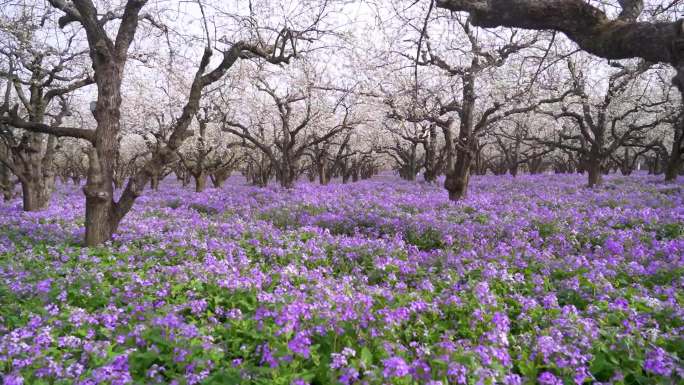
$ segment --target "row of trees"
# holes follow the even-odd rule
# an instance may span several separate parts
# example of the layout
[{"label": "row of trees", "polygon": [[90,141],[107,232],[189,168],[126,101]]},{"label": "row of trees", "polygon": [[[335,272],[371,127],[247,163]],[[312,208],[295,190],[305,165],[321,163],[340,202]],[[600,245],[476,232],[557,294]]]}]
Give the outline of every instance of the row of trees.
[{"label": "row of trees", "polygon": [[[435,183],[440,175],[452,201],[466,197],[471,174],[496,173],[587,172],[589,187],[601,184],[601,175],[614,170],[627,174],[642,166],[673,181],[681,170],[684,127],[682,112],[684,32],[681,21],[672,21],[681,6],[625,0],[609,2],[515,0],[504,5],[496,1],[427,0],[398,6],[393,2],[374,4],[324,0],[279,6],[267,0],[230,4],[198,0],[175,6],[131,0],[118,7],[86,0],[51,0],[47,3],[22,1],[4,8],[0,22],[0,77],[4,94],[0,110],[0,189],[7,200],[19,183],[25,211],[46,209],[57,177],[83,184],[86,203],[86,245],[98,245],[109,240],[147,185],[156,191],[161,180],[171,175],[203,192],[209,181],[218,188],[238,169],[250,183],[263,186],[274,180],[288,189],[303,175],[324,185],[337,176],[346,184],[393,166],[404,179],[414,180],[421,171],[426,182]],[[369,31],[383,31],[382,36],[369,39]],[[356,15],[349,24],[341,15]]]}]

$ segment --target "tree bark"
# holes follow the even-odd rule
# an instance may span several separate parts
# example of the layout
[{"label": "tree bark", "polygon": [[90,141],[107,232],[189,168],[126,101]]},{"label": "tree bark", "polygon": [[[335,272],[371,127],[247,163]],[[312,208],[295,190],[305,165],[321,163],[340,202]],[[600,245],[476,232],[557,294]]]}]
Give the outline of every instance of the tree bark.
[{"label": "tree bark", "polygon": [[198,174],[192,175],[195,179],[195,192],[199,193],[203,192],[206,188],[207,184],[207,174],[203,171]]},{"label": "tree bark", "polygon": [[453,169],[447,173],[445,181],[445,187],[448,192],[450,201],[457,201],[466,198],[470,175],[470,171],[472,163],[472,159],[469,153],[465,151],[458,151],[456,162]]},{"label": "tree bark", "polygon": [[14,187],[11,180],[10,176],[10,172],[7,167],[0,163],[0,190],[2,190],[3,196],[4,201],[6,202],[12,199]]},{"label": "tree bark", "polygon": [[296,170],[294,166],[288,160],[284,160],[280,165],[279,170],[277,174],[277,178],[280,184],[283,188],[289,189],[293,187],[296,179]]},{"label": "tree bark", "polygon": [[325,161],[320,161],[317,166],[317,171],[319,178],[319,184],[323,185],[327,185],[329,182],[329,177],[328,175],[326,166]]},{"label": "tree bark", "polygon": [[219,170],[211,174],[211,178],[212,184],[214,188],[222,188],[226,180],[231,176],[232,172],[231,170]]},{"label": "tree bark", "polygon": [[516,161],[510,166],[509,171],[510,175],[515,178],[517,176],[519,168],[519,163]]},{"label": "tree bark", "polygon": [[602,184],[602,173],[601,166],[600,162],[592,162],[587,166],[588,178],[588,187],[591,188],[598,186]]},{"label": "tree bark", "polygon": [[[16,153],[15,159],[22,159],[17,166],[21,175],[20,182],[22,187],[23,203],[23,210],[29,212],[41,211],[47,209],[54,189],[56,175],[53,170],[56,141],[56,137],[35,133],[26,133],[24,137],[28,147],[24,154]],[[41,123],[44,119],[44,113],[42,109],[42,96],[40,92],[32,89],[32,100],[33,110],[28,118],[32,122]]]},{"label": "tree bark", "polygon": [[682,164],[682,158],[681,154],[680,149],[674,150],[670,155],[666,168],[665,173],[665,181],[672,182],[676,181],[680,172]]},{"label": "tree bark", "polygon": [[542,172],[542,168],[544,164],[543,158],[541,157],[537,157],[539,158],[533,158],[528,161],[528,167],[530,174],[535,175],[535,174],[539,174]]},{"label": "tree bark", "polygon": [[423,142],[423,145],[425,153],[425,165],[424,180],[428,183],[433,183],[436,181],[438,173],[438,166],[436,158],[436,142],[437,138],[436,125],[432,124],[429,129],[429,135],[425,142]]},{"label": "tree bark", "polygon": [[[457,201],[465,198],[467,194],[467,190],[469,183],[473,155],[477,153],[477,147],[473,135],[473,126],[476,97],[475,92],[475,74],[466,74],[463,78],[462,103],[462,110],[459,114],[461,120],[460,123],[459,142],[467,146],[456,151],[456,159],[453,167],[447,171],[444,187],[447,189],[450,201]],[[477,59],[474,59],[474,65]]]},{"label": "tree bark", "polygon": [[38,178],[32,180],[28,180],[21,182],[23,203],[23,207],[24,211],[31,212],[41,211],[48,208],[53,189],[52,184],[49,180]]},{"label": "tree bark", "polygon": [[342,165],[341,168],[342,183],[346,185],[349,181],[351,177],[351,170],[349,165],[347,161],[345,160]]},{"label": "tree bark", "polygon": [[160,178],[159,174],[153,173],[150,178],[150,187],[153,191],[157,191],[159,190]]},{"label": "tree bark", "polygon": [[[120,131],[120,109],[122,101],[121,88],[124,64],[117,61],[112,57],[102,57],[95,50],[91,48],[91,57],[96,62],[92,65],[96,68],[96,79],[98,94],[94,116],[97,123],[96,131],[98,134],[93,147],[89,154],[89,165],[88,174],[84,191],[86,198],[86,218],[85,222],[86,232],[85,242],[87,246],[94,246],[101,245],[110,240],[120,220],[115,214],[113,168],[118,149],[118,143],[117,136]],[[106,44],[104,40],[99,44]],[[99,43],[91,43],[92,46]]]},{"label": "tree bark", "polygon": [[[676,181],[681,169],[683,159],[682,148],[684,145],[684,106],[681,107],[683,112],[676,123],[673,135],[673,141],[665,172],[665,181],[670,182]],[[684,99],[684,90],[682,96]]]},{"label": "tree bark", "polygon": [[437,0],[437,6],[454,11],[464,11],[470,13],[473,25],[487,28],[500,27],[507,27],[538,30],[554,30],[564,33],[584,50],[597,56],[610,59],[623,59],[640,57],[652,62],[665,62],[675,64],[677,53],[672,50],[672,44],[679,35],[681,28],[681,22],[635,22],[642,8],[636,7],[625,7],[617,19],[612,20],[600,9],[582,0]]}]

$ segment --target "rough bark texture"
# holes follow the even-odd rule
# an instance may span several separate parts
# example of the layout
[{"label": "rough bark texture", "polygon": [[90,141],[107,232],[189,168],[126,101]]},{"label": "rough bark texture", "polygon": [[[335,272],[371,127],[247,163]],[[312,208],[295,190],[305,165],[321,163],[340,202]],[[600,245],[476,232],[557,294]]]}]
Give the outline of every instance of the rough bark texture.
[{"label": "rough bark texture", "polygon": [[[474,127],[474,115],[476,99],[475,91],[476,77],[476,71],[469,71],[461,76],[463,83],[463,87],[461,101],[461,108],[459,111],[460,123],[460,127],[458,139],[461,145],[456,152],[456,159],[453,167],[447,170],[444,186],[448,192],[450,200],[457,201],[466,198],[470,177],[471,166],[473,158],[477,149]],[[471,64],[470,68],[474,69],[479,67],[478,57],[474,57]]]},{"label": "rough bark texture", "polygon": [[602,174],[601,163],[597,162],[591,162],[588,167],[587,171],[588,175],[588,187],[591,188],[602,184]]},{"label": "rough bark texture", "polygon": [[207,185],[207,174],[204,172],[200,172],[197,174],[193,175],[193,176],[195,180],[195,192],[199,193],[204,191],[206,189]]},{"label": "rough bark texture", "polygon": [[153,173],[150,178],[150,188],[155,191],[157,191],[159,190],[160,180],[160,175],[157,173]]},{"label": "rough bark texture", "polygon": [[227,179],[231,176],[233,169],[232,167],[225,167],[227,168],[220,169],[214,172],[210,175],[213,187],[216,188],[221,188],[224,184]]},{"label": "rough bark texture", "polygon": [[665,180],[669,182],[676,181],[677,178],[681,171],[684,160],[684,114],[682,112],[674,126],[672,146],[668,157],[667,158],[667,164],[665,170]]},{"label": "rough bark texture", "polygon": [[[22,190],[23,211],[38,211],[45,210],[48,206],[54,189],[55,181],[55,174],[53,168],[53,160],[55,148],[54,137],[47,138],[42,134],[37,134],[29,133],[31,146],[36,151],[25,155],[19,172],[21,176],[19,179]],[[47,143],[43,143],[46,139]]]},{"label": "rough bark texture", "polygon": [[459,152],[455,166],[455,167],[448,172],[445,181],[445,188],[448,192],[450,200],[455,201],[463,199],[467,196],[467,192],[470,179],[470,172],[472,160],[466,152]]},{"label": "rough bark texture", "polygon": [[631,7],[621,14],[619,18],[610,20],[604,12],[582,0],[437,0],[437,6],[454,11],[470,12],[473,25],[487,28],[496,27],[508,27],[537,30],[555,30],[563,33],[578,44],[582,49],[597,56],[612,59],[620,59],[640,57],[652,62],[663,62],[675,64],[679,60],[677,53],[672,50],[673,44],[679,35],[680,22],[659,23],[639,22],[634,21],[641,11],[638,6],[642,1],[629,1],[637,7]]},{"label": "rough bark texture", "polygon": [[12,199],[13,195],[14,186],[10,176],[10,170],[4,164],[0,163],[0,191],[2,192],[4,201],[8,201]]},{"label": "rough bark texture", "polygon": [[424,176],[424,180],[428,183],[435,183],[439,174],[439,164],[441,163],[437,155],[437,128],[436,124],[431,124],[429,128],[428,135],[426,139],[422,143],[425,154],[424,169],[425,169]]},{"label": "rough bark texture", "polygon": [[323,185],[327,185],[329,183],[330,179],[330,178],[327,172],[328,169],[325,161],[321,162],[317,165],[317,171],[319,178],[319,184]]}]

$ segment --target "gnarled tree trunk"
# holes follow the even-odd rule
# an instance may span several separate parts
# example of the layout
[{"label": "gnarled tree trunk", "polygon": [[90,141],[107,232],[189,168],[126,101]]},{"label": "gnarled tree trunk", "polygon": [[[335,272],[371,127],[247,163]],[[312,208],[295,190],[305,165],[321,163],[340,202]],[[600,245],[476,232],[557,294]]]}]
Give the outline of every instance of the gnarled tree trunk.
[{"label": "gnarled tree trunk", "polygon": [[199,193],[204,191],[206,189],[207,183],[207,174],[203,171],[200,172],[196,174],[192,174],[195,180],[195,192]]},{"label": "gnarled tree trunk", "polygon": [[[474,154],[476,154],[477,148],[473,134],[473,119],[476,98],[475,91],[475,76],[472,74],[467,74],[463,76],[462,105],[462,110],[460,114],[461,121],[460,126],[459,139],[461,143],[466,145],[468,148],[460,148],[456,153],[456,159],[454,165],[447,172],[444,187],[448,191],[450,201],[457,201],[466,198],[469,183],[472,163]],[[450,140],[447,144],[453,146]]]},{"label": "gnarled tree trunk", "polygon": [[47,210],[54,187],[54,179],[48,178],[43,179],[37,178],[34,180],[21,182],[22,191],[23,209],[28,212]]},{"label": "gnarled tree trunk", "polygon": [[602,175],[601,164],[598,162],[592,162],[587,166],[588,180],[588,187],[591,188],[602,184]]},{"label": "gnarled tree trunk", "polygon": [[10,172],[7,167],[0,163],[0,189],[2,192],[4,201],[8,201],[12,199],[13,195],[14,186],[11,180],[10,176]]},{"label": "gnarled tree trunk", "polygon": [[330,178],[328,174],[328,171],[325,159],[323,159],[318,162],[317,167],[317,172],[319,179],[319,184],[323,185],[327,185],[330,181]]},{"label": "gnarled tree trunk", "polygon": [[150,177],[150,187],[153,191],[157,191],[159,190],[160,180],[160,175],[157,173],[153,173]]},{"label": "gnarled tree trunk", "polygon": [[436,181],[438,173],[438,166],[436,150],[436,142],[437,138],[436,125],[432,124],[429,128],[429,135],[425,142],[423,142],[424,150],[425,151],[424,180],[429,183],[433,183]]},{"label": "gnarled tree trunk", "polygon": [[682,113],[674,129],[673,141],[671,151],[669,155],[665,173],[665,181],[676,181],[682,166],[683,157],[682,148],[684,145],[684,113]]},{"label": "gnarled tree trunk", "polygon": [[222,169],[215,172],[210,175],[213,187],[216,188],[222,188],[226,180],[230,177],[232,173],[232,169]]},{"label": "gnarled tree trunk", "polygon": [[446,176],[445,183],[445,187],[448,192],[450,200],[455,201],[463,199],[467,196],[467,191],[470,178],[470,172],[472,161],[472,159],[469,153],[464,151],[459,151],[457,154],[457,158],[453,169],[449,170]]}]

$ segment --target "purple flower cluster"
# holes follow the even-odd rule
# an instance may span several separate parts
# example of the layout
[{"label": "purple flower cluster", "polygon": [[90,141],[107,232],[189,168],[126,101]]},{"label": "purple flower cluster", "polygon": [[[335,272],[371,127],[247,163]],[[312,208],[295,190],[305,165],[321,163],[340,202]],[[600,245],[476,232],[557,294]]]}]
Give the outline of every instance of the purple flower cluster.
[{"label": "purple flower cluster", "polygon": [[498,383],[582,384],[592,382],[676,383],[683,380],[681,338],[684,333],[684,185],[666,185],[649,176],[607,177],[604,188],[585,190],[582,177],[542,175],[513,178],[481,177],[474,180],[469,199],[453,204],[439,186],[405,182],[386,176],[349,185],[297,185],[292,191],[252,187],[233,177],[224,189],[195,194],[169,181],[158,192],[142,196],[112,243],[100,249],[80,248],[76,242],[83,234],[81,192],[61,185],[49,210],[39,213],[22,213],[18,200],[0,206],[0,375],[3,385],[42,383],[107,384],[159,383],[182,384],[246,382],[374,384],[397,383],[445,384]]}]

